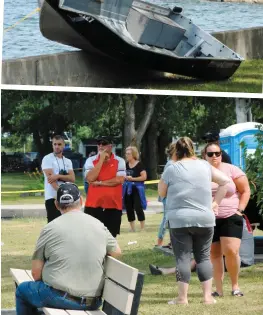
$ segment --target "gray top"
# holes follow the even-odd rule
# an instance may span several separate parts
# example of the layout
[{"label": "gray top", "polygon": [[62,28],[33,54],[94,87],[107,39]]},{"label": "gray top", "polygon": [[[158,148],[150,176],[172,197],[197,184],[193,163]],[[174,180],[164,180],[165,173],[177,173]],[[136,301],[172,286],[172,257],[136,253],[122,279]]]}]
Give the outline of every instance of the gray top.
[{"label": "gray top", "polygon": [[183,160],[171,164],[166,169],[162,176],[162,178],[168,186],[166,205],[166,211],[169,224],[171,228],[196,227],[213,227],[215,224],[215,216],[212,210],[212,203],[211,180],[212,178],[211,167],[208,162],[201,160]]},{"label": "gray top", "polygon": [[100,295],[104,282],[104,260],[107,252],[111,252],[116,250],[116,241],[104,225],[98,220],[80,211],[72,211],[62,215],[46,225],[41,232],[32,259],[36,259],[45,261],[41,279],[47,284],[57,289],[62,290],[76,296],[80,296],[92,297]]}]

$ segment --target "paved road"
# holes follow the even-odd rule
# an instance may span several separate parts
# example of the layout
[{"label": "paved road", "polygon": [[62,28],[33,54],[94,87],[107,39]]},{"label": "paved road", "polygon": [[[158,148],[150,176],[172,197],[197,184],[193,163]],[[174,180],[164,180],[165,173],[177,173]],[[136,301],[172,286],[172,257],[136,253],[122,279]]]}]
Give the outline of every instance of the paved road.
[{"label": "paved road", "polygon": [[[1,208],[1,218],[11,218],[18,217],[16,218],[27,217],[44,217],[46,216],[46,212],[45,208],[44,203],[42,204],[29,204],[7,205],[2,205]],[[145,214],[161,213],[162,211],[162,205],[160,202],[156,201],[149,201],[148,204],[147,210],[145,210]]]}]

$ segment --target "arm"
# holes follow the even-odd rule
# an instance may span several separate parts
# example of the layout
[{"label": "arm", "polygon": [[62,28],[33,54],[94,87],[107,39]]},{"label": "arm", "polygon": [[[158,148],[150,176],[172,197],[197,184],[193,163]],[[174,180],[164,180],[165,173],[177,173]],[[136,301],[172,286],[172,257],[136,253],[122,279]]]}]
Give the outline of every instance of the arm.
[{"label": "arm", "polygon": [[123,176],[117,176],[113,178],[108,180],[102,181],[98,181],[90,182],[91,185],[96,186],[104,186],[113,187],[124,183],[125,177]]},{"label": "arm", "polygon": [[87,165],[85,162],[86,168],[86,178],[87,182],[94,182],[96,181],[98,177],[102,166],[104,162],[106,157],[110,155],[105,151],[104,151],[100,153],[100,156],[99,161],[94,168],[93,164],[90,158],[87,161]]},{"label": "arm", "polygon": [[105,226],[107,237],[107,246],[106,251],[108,256],[117,257],[121,255],[121,250],[117,242],[117,241],[112,235],[106,227]]},{"label": "arm", "polygon": [[42,272],[44,265],[44,261],[40,260],[36,259],[38,260],[32,260],[32,274],[33,278],[35,281],[43,279],[42,278]]},{"label": "arm", "polygon": [[239,204],[239,210],[240,210],[244,211],[248,203],[251,194],[249,185],[248,181],[247,176],[242,176],[233,180],[235,184],[240,195]]},{"label": "arm", "polygon": [[59,177],[56,179],[61,180],[66,182],[70,182],[74,183],[75,181],[75,174],[73,170],[68,170],[68,173],[70,174],[66,175],[59,175],[61,174],[55,175],[55,176]]},{"label": "arm", "polygon": [[158,184],[158,193],[161,198],[165,198],[167,196],[167,192],[168,186],[164,181],[165,180],[161,179],[160,180]]},{"label": "arm", "polygon": [[52,169],[43,169],[43,173],[44,172],[46,176],[48,181],[54,189],[57,191],[59,186],[58,185],[56,181],[52,181],[51,184],[49,181],[49,177],[55,176]]},{"label": "arm", "polygon": [[147,175],[146,171],[141,171],[140,174],[140,176],[138,177],[127,176],[126,179],[129,181],[141,181],[139,182],[144,181],[147,179]]},{"label": "arm", "polygon": [[106,253],[108,254],[106,255],[111,256],[115,258],[121,256],[121,250],[117,242],[116,247],[114,251],[110,251]]},{"label": "arm", "polygon": [[219,186],[214,197],[214,204],[215,202],[218,206],[219,205],[225,196],[227,192],[227,185],[230,181],[230,179],[222,172],[218,170],[212,166],[211,168],[212,174],[212,181],[218,184]]}]

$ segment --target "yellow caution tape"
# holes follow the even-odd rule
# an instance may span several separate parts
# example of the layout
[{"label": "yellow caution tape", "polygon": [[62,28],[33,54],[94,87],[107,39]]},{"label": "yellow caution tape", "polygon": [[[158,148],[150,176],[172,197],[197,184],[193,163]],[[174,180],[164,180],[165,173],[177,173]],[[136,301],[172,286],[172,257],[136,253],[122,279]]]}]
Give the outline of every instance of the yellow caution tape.
[{"label": "yellow caution tape", "polygon": [[[18,194],[29,193],[44,192],[44,190],[29,190],[27,191],[2,191],[1,194]],[[159,183],[159,180],[153,180],[151,181],[147,181],[143,182],[147,185],[148,184],[155,184]],[[78,186],[79,189],[84,189],[84,186]]]},{"label": "yellow caution tape", "polygon": [[10,26],[4,29],[4,32],[8,31],[13,28],[15,27],[22,22],[37,12],[40,11],[40,8],[37,8],[35,9],[31,12],[25,16],[21,19],[17,21],[17,22]]}]

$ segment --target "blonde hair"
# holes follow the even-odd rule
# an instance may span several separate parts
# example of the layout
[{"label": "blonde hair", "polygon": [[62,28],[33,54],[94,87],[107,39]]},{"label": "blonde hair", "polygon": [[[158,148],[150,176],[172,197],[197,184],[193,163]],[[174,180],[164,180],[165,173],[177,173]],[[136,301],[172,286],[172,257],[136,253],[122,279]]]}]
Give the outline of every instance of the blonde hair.
[{"label": "blonde hair", "polygon": [[131,150],[132,156],[135,160],[139,160],[139,154],[138,149],[134,146],[130,146],[126,148],[125,151],[126,152],[127,150]]},{"label": "blonde hair", "polygon": [[175,152],[176,148],[175,147],[176,144],[174,143],[170,143],[166,149],[165,152],[169,159],[171,159],[171,158]]},{"label": "blonde hair", "polygon": [[175,144],[175,153],[178,160],[180,160],[185,157],[191,158],[191,157],[195,156],[194,146],[192,140],[188,137],[183,137],[179,139],[178,139],[176,143]]}]

